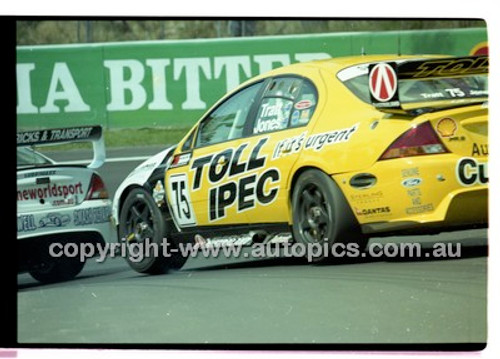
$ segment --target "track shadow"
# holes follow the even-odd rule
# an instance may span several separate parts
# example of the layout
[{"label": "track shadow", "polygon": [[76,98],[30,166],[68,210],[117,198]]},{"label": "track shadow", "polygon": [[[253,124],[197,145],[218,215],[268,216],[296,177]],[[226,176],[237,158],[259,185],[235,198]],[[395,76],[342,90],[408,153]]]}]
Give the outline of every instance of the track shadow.
[{"label": "track shadow", "polygon": [[105,278],[110,276],[114,276],[124,272],[133,271],[129,268],[124,266],[122,267],[115,267],[109,268],[95,269],[95,267],[90,270],[83,269],[82,273],[81,273],[76,277],[72,279],[64,281],[60,281],[53,283],[42,283],[35,280],[31,278],[25,281],[20,282],[19,277],[21,275],[18,275],[18,286],[17,284],[18,291],[23,291],[35,289],[46,288],[54,287],[62,285],[66,285],[70,283],[78,283],[89,279],[96,278]]},{"label": "track shadow", "polygon": [[[254,259],[245,259],[232,263],[217,263],[218,258],[203,259],[199,261],[198,266],[186,265],[177,271],[181,272],[198,271],[215,271],[227,269],[260,268],[267,267],[312,265],[319,266],[357,265],[366,263],[383,262],[416,262],[449,261],[471,258],[484,257],[488,256],[487,235],[464,236],[451,240],[440,240],[439,236],[434,238],[427,236],[423,241],[413,240],[404,241],[405,237],[384,238],[375,238],[369,241],[369,245],[389,243],[420,243],[420,251],[417,256],[376,254],[371,256],[367,248],[362,255],[354,257],[345,256],[339,257],[332,257],[321,263],[311,263],[304,257],[277,257]],[[49,288],[70,283],[85,284],[90,279],[97,279],[99,283],[116,283],[124,279],[139,278],[148,275],[136,273],[125,264],[119,267],[115,266],[101,268],[93,266],[90,270],[85,269],[80,275],[69,281],[46,284],[34,281],[19,282],[18,276],[18,291],[34,290],[42,288]],[[434,252],[436,244],[451,246],[453,256],[436,256]],[[165,272],[177,272],[175,269]],[[457,246],[461,247],[457,253]],[[392,242],[393,238],[398,240]],[[417,238],[413,236],[407,238]]]},{"label": "track shadow", "polygon": [[182,268],[181,271],[200,271],[215,270],[226,269],[249,268],[260,268],[264,267],[287,266],[292,266],[307,265],[309,264],[305,258],[301,258],[293,257],[289,258],[285,257],[281,257],[277,258],[267,258],[256,260],[249,260],[245,262],[231,263],[220,264],[206,265],[199,267]]},{"label": "track shadow", "polygon": [[[290,257],[268,258],[257,260],[251,260],[234,263],[230,263],[207,265],[200,267],[182,268],[183,271],[201,271],[242,268],[255,268],[281,266],[314,265],[319,266],[352,265],[367,263],[382,262],[414,262],[447,261],[481,257],[488,257],[488,251],[487,238],[482,236],[470,237],[463,240],[438,240],[438,237],[434,240],[417,241],[413,242],[409,241],[403,243],[410,245],[416,243],[419,249],[412,252],[409,248],[399,254],[378,252],[371,253],[368,247],[361,255],[349,257],[348,255],[343,256],[331,257],[320,263],[311,263],[304,257]],[[379,242],[378,240],[372,241],[367,245],[377,248],[381,245],[390,243],[389,249],[393,243],[388,239]]]}]

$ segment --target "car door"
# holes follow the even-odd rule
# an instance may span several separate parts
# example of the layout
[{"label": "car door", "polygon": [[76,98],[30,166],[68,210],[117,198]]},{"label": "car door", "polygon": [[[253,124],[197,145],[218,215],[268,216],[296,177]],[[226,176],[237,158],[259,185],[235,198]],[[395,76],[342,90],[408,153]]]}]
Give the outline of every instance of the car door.
[{"label": "car door", "polygon": [[176,224],[179,228],[211,226],[230,224],[243,224],[247,222],[247,216],[237,207],[238,195],[238,185],[241,178],[253,163],[250,159],[252,155],[246,145],[241,143],[247,120],[256,104],[264,85],[264,81],[259,81],[244,88],[224,100],[204,117],[181,145],[174,153],[173,160],[166,174],[165,182],[167,190],[168,201]]},{"label": "car door", "polygon": [[[287,224],[289,217],[289,198],[288,189],[292,169],[306,143],[308,134],[313,123],[311,119],[319,113],[318,104],[318,88],[310,79],[296,75],[282,75],[269,80],[248,127],[250,132],[245,140],[249,148],[260,147],[261,159],[261,167],[254,173],[255,179],[255,205],[247,212],[249,224]],[[316,71],[310,70],[310,77],[319,76]]]}]

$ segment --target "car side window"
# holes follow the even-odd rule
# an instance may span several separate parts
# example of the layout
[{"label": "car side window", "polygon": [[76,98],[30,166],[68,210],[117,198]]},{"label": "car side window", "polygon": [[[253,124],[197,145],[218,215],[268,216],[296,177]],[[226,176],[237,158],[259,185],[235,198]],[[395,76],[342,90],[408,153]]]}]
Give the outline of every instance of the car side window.
[{"label": "car side window", "polygon": [[196,129],[193,129],[183,144],[181,150],[183,152],[189,151],[191,148],[194,136],[196,132]]},{"label": "car side window", "polygon": [[289,127],[297,127],[304,126],[308,124],[316,108],[317,102],[317,92],[314,86],[308,81],[304,81],[301,87],[300,93],[295,102],[293,111],[291,115]]},{"label": "car side window", "polygon": [[308,81],[303,79],[291,77],[280,77],[272,80],[269,84],[264,94],[259,106],[253,128],[253,134],[258,134],[281,130],[290,127],[299,127],[307,124],[312,116],[317,102],[316,88]]},{"label": "car side window", "polygon": [[200,147],[215,144],[229,140],[237,139],[242,137],[246,119],[260,89],[262,82],[260,82],[249,86],[232,96],[221,104],[204,119],[200,124],[196,143],[196,147]]}]

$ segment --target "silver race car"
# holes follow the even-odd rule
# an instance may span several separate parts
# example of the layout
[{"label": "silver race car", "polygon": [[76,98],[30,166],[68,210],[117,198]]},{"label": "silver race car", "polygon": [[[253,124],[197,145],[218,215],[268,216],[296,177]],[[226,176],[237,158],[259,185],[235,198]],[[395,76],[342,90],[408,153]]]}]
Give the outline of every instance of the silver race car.
[{"label": "silver race car", "polygon": [[[105,185],[101,177],[95,170],[103,164],[105,159],[105,148],[100,125],[21,132],[17,132],[17,228],[19,273],[28,271],[36,280],[47,283],[72,279],[81,272],[85,264],[78,252],[82,244],[95,245],[108,243],[115,240],[116,233],[111,223],[111,202]],[[81,141],[89,141],[93,142],[94,158],[88,166],[73,164],[59,164],[34,149],[33,146],[39,146]]]}]

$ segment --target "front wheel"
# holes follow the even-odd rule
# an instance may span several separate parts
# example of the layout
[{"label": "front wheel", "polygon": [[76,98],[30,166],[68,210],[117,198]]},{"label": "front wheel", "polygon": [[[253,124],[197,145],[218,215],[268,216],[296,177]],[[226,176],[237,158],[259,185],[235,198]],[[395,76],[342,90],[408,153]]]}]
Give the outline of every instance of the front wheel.
[{"label": "front wheel", "polygon": [[[361,232],[357,221],[342,192],[333,179],[320,170],[311,169],[303,172],[297,180],[292,193],[293,231],[294,238],[298,243],[307,246],[306,251],[310,251],[309,256],[310,260],[315,263],[325,262],[329,258],[333,258],[333,253],[354,253],[353,249],[357,249],[359,253],[365,249],[368,239]],[[346,251],[331,251],[335,243],[342,243],[346,248],[348,243],[354,243],[356,247]]]},{"label": "front wheel", "polygon": [[[119,238],[125,241],[129,249],[126,259],[130,267],[139,273],[158,274],[165,273],[169,268],[178,269],[184,264],[187,258],[183,257],[179,252],[163,250],[165,245],[169,239],[171,232],[167,223],[156,203],[150,194],[144,188],[135,188],[129,193],[124,201],[120,212],[119,223]],[[163,255],[168,252],[168,256]]]}]

